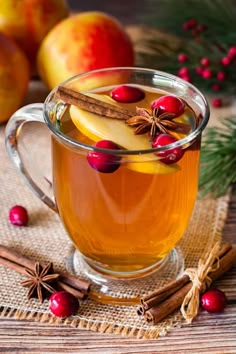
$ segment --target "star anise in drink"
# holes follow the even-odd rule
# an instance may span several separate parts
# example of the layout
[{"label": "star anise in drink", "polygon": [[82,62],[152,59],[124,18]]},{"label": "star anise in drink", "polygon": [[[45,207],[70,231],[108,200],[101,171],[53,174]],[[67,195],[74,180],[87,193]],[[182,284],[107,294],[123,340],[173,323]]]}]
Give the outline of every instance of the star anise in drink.
[{"label": "star anise in drink", "polygon": [[163,133],[173,135],[173,132],[185,134],[189,133],[190,129],[190,125],[174,120],[176,118],[175,114],[167,112],[162,113],[158,107],[151,110],[146,109],[137,107],[136,110],[137,115],[127,119],[126,122],[129,126],[135,127],[134,134],[144,134],[149,132],[152,138],[158,133]]},{"label": "star anise in drink", "polygon": [[37,263],[36,261],[34,270],[32,270],[27,268],[26,267],[25,272],[28,277],[29,278],[21,282],[21,286],[22,285],[26,287],[30,287],[27,295],[28,299],[35,297],[37,297],[41,303],[43,302],[45,298],[48,293],[50,294],[56,291],[52,285],[58,278],[60,274],[54,273],[53,274],[53,270],[52,263],[49,263],[43,266],[38,262]]}]

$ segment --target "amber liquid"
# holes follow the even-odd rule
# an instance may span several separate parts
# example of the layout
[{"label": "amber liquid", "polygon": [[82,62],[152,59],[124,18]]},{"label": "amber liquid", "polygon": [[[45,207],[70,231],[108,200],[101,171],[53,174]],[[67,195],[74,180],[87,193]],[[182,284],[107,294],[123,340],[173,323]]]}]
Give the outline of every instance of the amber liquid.
[{"label": "amber liquid", "polygon": [[[116,272],[125,272],[140,271],[157,263],[171,251],[184,234],[190,218],[196,197],[198,181],[199,155],[199,141],[195,141],[193,145],[188,147],[178,164],[180,169],[172,173],[162,174],[155,174],[141,173],[130,169],[123,163],[116,172],[106,174],[98,172],[89,165],[86,158],[86,152],[72,150],[54,138],[52,138],[53,170],[53,182],[56,201],[61,219],[70,237],[75,245],[84,256],[93,261],[105,269]],[[84,142],[89,142],[86,137],[82,135],[68,118],[61,122],[62,128],[67,135]],[[153,98],[150,92],[150,100]]]}]

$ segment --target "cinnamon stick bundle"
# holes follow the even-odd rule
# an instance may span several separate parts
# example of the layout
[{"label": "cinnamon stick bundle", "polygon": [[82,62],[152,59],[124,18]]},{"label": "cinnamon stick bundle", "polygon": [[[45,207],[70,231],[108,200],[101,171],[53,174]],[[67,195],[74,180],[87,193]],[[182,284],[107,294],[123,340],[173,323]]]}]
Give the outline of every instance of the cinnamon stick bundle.
[{"label": "cinnamon stick bundle", "polygon": [[[0,264],[9,268],[17,272],[26,276],[29,274],[28,270],[35,272],[35,267],[36,261],[25,256],[17,252],[11,248],[1,245],[0,246]],[[90,283],[83,280],[68,273],[53,269],[53,274],[58,274],[58,277],[56,281],[57,285],[59,288],[69,292],[79,299],[83,299],[86,298],[90,289]],[[44,264],[41,265],[44,266]]]},{"label": "cinnamon stick bundle", "polygon": [[[192,287],[192,282],[187,274],[185,274],[178,279],[173,281],[151,293],[141,298],[140,301],[141,303],[137,310],[138,315],[143,315],[148,323],[152,324],[156,324],[160,321],[179,308],[180,308],[186,296]],[[226,272],[232,268],[236,261],[236,247],[234,247],[229,243],[225,243],[220,250],[218,254],[218,267],[213,271],[209,272],[208,277],[213,281],[219,278]],[[216,259],[213,265],[216,265],[217,261]]]}]

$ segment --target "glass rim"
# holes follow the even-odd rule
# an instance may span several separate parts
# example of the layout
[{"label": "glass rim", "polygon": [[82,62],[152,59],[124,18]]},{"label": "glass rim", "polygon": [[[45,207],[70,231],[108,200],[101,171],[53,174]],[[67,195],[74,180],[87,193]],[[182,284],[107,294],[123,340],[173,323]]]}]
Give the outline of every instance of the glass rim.
[{"label": "glass rim", "polygon": [[[50,91],[43,104],[43,110],[45,122],[54,135],[61,140],[67,144],[74,148],[78,148],[89,151],[94,151],[101,152],[114,155],[140,155],[154,153],[169,150],[174,148],[183,146],[188,145],[192,142],[199,136],[206,126],[209,120],[210,112],[209,105],[205,97],[199,89],[192,84],[172,74],[163,71],[141,67],[112,67],[106,68],[93,70],[84,72],[80,74],[75,75],[65,80],[58,85]],[[199,125],[189,135],[170,144],[159,147],[139,150],[135,149],[134,150],[120,149],[108,149],[97,147],[93,145],[89,145],[78,141],[74,139],[69,137],[56,129],[54,123],[53,125],[47,111],[47,106],[54,95],[56,91],[59,86],[64,85],[76,79],[82,78],[94,74],[104,72],[115,71],[126,71],[141,72],[161,76],[180,83],[188,88],[193,90],[201,99],[205,109],[205,113]]]}]

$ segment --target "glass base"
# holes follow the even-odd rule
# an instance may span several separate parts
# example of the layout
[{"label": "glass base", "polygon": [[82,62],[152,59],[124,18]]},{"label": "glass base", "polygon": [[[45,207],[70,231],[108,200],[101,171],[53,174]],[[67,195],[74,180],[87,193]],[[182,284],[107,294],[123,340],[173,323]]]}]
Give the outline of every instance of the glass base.
[{"label": "glass base", "polygon": [[138,304],[140,301],[140,297],[155,290],[168,282],[177,278],[184,272],[184,259],[180,248],[176,247],[161,261],[151,267],[146,269],[140,273],[126,273],[126,275],[117,273],[111,274],[107,274],[96,269],[90,265],[77,249],[74,248],[66,260],[66,264],[67,270],[73,274],[86,280],[91,283],[91,290],[89,294],[89,297],[99,302],[107,304],[128,306]]}]

